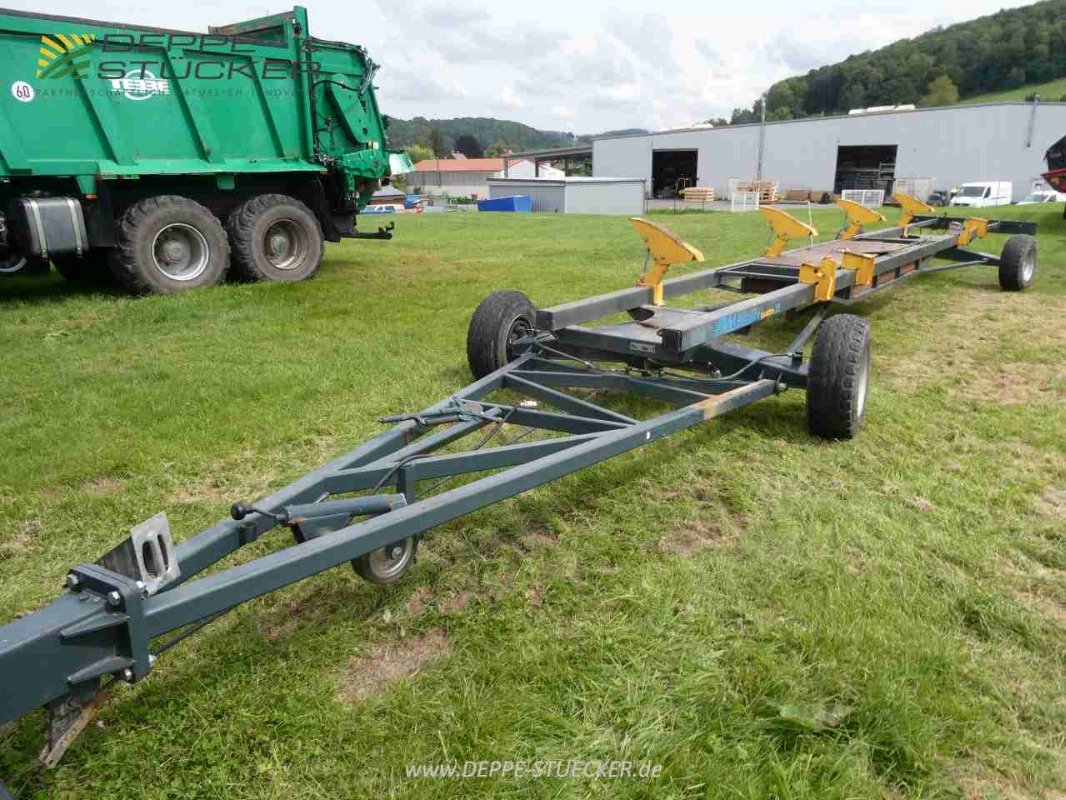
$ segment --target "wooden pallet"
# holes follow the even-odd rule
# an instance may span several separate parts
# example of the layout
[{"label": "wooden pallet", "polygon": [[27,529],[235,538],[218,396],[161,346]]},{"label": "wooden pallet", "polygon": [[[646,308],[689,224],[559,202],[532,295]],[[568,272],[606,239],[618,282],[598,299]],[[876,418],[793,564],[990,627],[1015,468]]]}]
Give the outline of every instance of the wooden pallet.
[{"label": "wooden pallet", "polygon": [[687,187],[682,190],[683,199],[687,202],[698,202],[703,203],[715,201],[715,191],[713,187],[702,187],[696,186],[694,187]]},{"label": "wooden pallet", "polygon": [[759,196],[759,201],[760,205],[764,205],[773,203],[780,199],[777,189],[777,183],[770,181],[737,181],[732,190],[739,192],[757,192]]}]

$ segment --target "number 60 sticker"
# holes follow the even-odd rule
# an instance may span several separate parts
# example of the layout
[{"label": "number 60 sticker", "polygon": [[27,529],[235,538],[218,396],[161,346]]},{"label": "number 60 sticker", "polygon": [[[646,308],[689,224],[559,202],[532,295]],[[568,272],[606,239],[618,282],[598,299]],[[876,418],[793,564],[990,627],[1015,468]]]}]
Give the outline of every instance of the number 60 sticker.
[{"label": "number 60 sticker", "polygon": [[35,97],[35,90],[27,81],[16,81],[11,84],[11,92],[14,98],[19,101],[25,103],[31,102]]}]

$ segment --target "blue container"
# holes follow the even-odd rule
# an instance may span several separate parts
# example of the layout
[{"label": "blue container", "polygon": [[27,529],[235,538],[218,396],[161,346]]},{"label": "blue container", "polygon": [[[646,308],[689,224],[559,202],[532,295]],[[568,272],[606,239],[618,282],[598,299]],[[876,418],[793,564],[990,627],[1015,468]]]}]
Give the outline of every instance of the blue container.
[{"label": "blue container", "polygon": [[484,200],[479,200],[477,204],[479,211],[524,212],[528,213],[532,211],[532,200],[531,196],[521,195],[504,197]]},{"label": "blue container", "polygon": [[407,209],[415,208],[422,200],[422,195],[416,194],[409,194],[404,197],[403,205]]}]

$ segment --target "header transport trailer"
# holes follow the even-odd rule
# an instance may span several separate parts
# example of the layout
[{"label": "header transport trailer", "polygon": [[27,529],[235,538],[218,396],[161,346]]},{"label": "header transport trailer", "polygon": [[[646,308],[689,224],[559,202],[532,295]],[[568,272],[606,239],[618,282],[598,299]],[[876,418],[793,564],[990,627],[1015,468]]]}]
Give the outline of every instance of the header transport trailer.
[{"label": "header transport trailer", "polygon": [[218,283],[229,271],[245,280],[300,280],[312,276],[320,264],[324,240],[335,242],[343,237],[390,238],[388,229],[366,234],[356,231],[355,215],[391,174],[409,169],[407,155],[386,150],[386,120],[379,111],[372,84],[377,66],[360,46],[311,38],[304,7],[281,14],[191,33],[13,11],[0,12],[0,272],[47,271],[49,260],[68,280],[94,279],[110,273],[125,290],[141,293],[169,293]]},{"label": "header transport trailer", "polygon": [[[868,321],[850,313],[827,316],[828,309],[860,302],[917,276],[962,266],[992,267],[1003,290],[1022,291],[1033,281],[1037,256],[1034,223],[929,216],[930,206],[898,194],[904,212],[900,226],[863,234],[863,226],[884,220],[878,212],[841,200],[850,223],[837,240],[785,252],[786,242],[816,234],[812,228],[774,208],[760,209],[775,230],[775,242],[761,257],[664,280],[670,265],[704,261],[703,254],[657,224],[637,217],[632,221],[648,248],[648,267],[636,286],[539,310],[520,291],[495,291],[477,307],[468,326],[467,359],[476,381],[423,411],[384,418],[390,429],[251,505],[235,499],[227,519],[175,545],[164,512],[136,526],[124,541],[94,562],[75,566],[66,575],[66,589],[49,605],[0,627],[0,726],[43,706],[48,714],[43,762],[54,765],[99,709],[112,681],[136,682],[146,677],[165,652],[231,608],[349,561],[367,581],[392,584],[413,564],[420,537],[451,520],[786,390],[805,391],[808,427],[813,434],[830,440],[855,437],[863,423],[870,379],[871,336]],[[811,307],[814,311],[783,352],[767,352],[726,339],[767,319]],[[232,566],[223,561],[270,531],[290,532],[291,542]],[[667,307],[666,299],[698,298],[706,289],[740,293],[734,301]],[[998,257],[968,248],[971,242],[991,232],[1011,234]],[[618,395],[647,402],[618,404]]]}]

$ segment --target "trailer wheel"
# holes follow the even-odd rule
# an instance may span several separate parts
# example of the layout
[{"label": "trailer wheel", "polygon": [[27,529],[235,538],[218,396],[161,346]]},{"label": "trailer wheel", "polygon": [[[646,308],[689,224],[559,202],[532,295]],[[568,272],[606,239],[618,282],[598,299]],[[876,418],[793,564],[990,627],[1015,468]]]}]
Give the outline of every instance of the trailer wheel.
[{"label": "trailer wheel", "polygon": [[412,536],[405,539],[374,551],[351,561],[353,567],[358,575],[369,582],[380,584],[390,584],[398,582],[415,561],[419,537]]},{"label": "trailer wheel", "polygon": [[467,346],[468,364],[474,376],[479,379],[500,368],[521,354],[516,348],[515,342],[534,331],[535,310],[527,296],[521,292],[512,290],[500,290],[492,293],[481,302],[472,316],[468,327]]},{"label": "trailer wheel", "polygon": [[258,281],[300,281],[310,277],[318,270],[324,251],[324,238],[318,220],[306,205],[291,197],[280,194],[265,194],[251,198],[233,211],[228,219],[227,227],[232,253],[232,265],[235,276],[243,280]]},{"label": "trailer wheel", "polygon": [[871,345],[870,328],[867,321],[855,315],[841,314],[829,318],[821,325],[813,347],[809,366],[806,405],[809,430],[814,435],[831,439],[851,439],[859,432],[864,418],[871,363]]},{"label": "trailer wheel", "polygon": [[80,284],[91,283],[107,283],[110,273],[108,264],[109,256],[109,251],[101,249],[93,249],[79,257],[73,254],[52,255],[52,262],[59,274],[67,281]]},{"label": "trailer wheel", "polygon": [[1034,237],[1026,235],[1016,235],[1009,238],[1001,252],[999,268],[999,281],[1001,289],[1008,291],[1019,291],[1028,288],[1031,283],[1035,272],[1037,259],[1037,244]]},{"label": "trailer wheel", "polygon": [[226,236],[220,222],[210,210],[195,201],[181,196],[163,195],[143,199],[129,208],[119,221],[117,232],[117,246],[110,254],[111,272],[121,287],[133,294],[166,294],[215,285],[223,279],[229,263],[229,248]]}]

